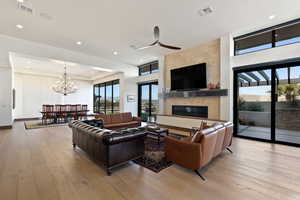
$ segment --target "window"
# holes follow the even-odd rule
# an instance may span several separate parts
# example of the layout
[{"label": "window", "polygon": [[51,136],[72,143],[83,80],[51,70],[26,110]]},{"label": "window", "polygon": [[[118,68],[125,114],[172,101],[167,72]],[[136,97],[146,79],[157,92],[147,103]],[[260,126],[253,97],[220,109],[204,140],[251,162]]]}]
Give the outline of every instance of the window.
[{"label": "window", "polygon": [[278,25],[258,31],[234,38],[234,43],[235,49],[234,51],[235,55],[240,55],[276,47],[295,43],[300,42],[300,19],[298,19]]},{"label": "window", "polygon": [[275,38],[275,46],[281,46],[295,43],[300,42],[300,23],[296,23],[298,24],[295,24],[281,28],[277,30],[276,29]]},{"label": "window", "polygon": [[111,81],[95,85],[94,86],[94,113],[106,113],[104,114],[116,113],[120,112],[119,104],[120,100],[119,80],[113,80],[115,81]]},{"label": "window", "polygon": [[139,67],[139,76],[146,75],[158,72],[159,71],[158,62],[159,61],[155,61],[150,63],[148,63],[137,67]]},{"label": "window", "polygon": [[272,33],[270,32],[265,32],[267,33],[262,33],[244,38],[242,39],[236,39],[235,42],[235,51],[236,55],[239,55],[253,52],[261,50],[266,49],[272,48]]}]

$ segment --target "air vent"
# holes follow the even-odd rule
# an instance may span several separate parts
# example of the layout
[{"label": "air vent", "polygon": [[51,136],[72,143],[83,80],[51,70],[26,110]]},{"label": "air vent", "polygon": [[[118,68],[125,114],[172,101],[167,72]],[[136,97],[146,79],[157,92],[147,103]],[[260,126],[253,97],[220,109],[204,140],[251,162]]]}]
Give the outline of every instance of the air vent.
[{"label": "air vent", "polygon": [[49,21],[53,19],[52,16],[49,15],[49,14],[42,12],[40,13],[40,17],[46,20],[50,20]]},{"label": "air vent", "polygon": [[33,13],[33,9],[30,7],[20,3],[18,4],[18,8],[22,11],[32,15]]},{"label": "air vent", "polygon": [[211,14],[213,11],[212,7],[208,6],[209,7],[206,7],[202,9],[199,10],[198,13],[200,16],[203,16]]}]

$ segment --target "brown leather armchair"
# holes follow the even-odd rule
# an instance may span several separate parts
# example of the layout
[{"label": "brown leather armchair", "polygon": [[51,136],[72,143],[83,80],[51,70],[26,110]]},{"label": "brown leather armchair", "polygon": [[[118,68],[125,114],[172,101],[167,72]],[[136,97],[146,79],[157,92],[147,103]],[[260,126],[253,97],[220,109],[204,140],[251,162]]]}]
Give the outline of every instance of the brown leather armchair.
[{"label": "brown leather armchair", "polygon": [[231,144],[232,138],[233,124],[231,122],[221,125],[217,125],[211,128],[205,129],[197,133],[197,135],[182,139],[177,139],[167,136],[165,139],[165,147],[166,155],[167,159],[183,167],[193,170],[204,180],[205,179],[198,170],[202,169],[205,166],[214,158],[224,151],[222,150],[228,149],[232,154],[232,151],[228,148]]}]

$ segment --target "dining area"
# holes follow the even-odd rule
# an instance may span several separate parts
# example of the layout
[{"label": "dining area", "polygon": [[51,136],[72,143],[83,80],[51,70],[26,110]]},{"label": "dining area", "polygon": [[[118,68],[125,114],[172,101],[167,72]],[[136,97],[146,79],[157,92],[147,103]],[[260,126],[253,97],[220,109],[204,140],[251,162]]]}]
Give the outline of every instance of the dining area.
[{"label": "dining area", "polygon": [[80,120],[87,119],[89,110],[88,109],[88,105],[86,104],[57,104],[53,105],[45,104],[46,105],[42,105],[42,111],[41,109],[42,119],[42,123],[43,125],[56,124],[61,124],[69,122],[71,120]]}]

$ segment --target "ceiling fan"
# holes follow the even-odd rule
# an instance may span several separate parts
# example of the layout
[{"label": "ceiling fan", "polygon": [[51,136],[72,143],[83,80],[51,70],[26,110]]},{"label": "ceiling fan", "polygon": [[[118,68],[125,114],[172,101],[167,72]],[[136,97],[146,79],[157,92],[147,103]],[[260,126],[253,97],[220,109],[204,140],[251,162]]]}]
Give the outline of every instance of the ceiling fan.
[{"label": "ceiling fan", "polygon": [[161,47],[170,49],[175,50],[179,50],[182,48],[178,47],[172,46],[161,43],[159,39],[160,33],[159,27],[157,26],[155,26],[154,29],[154,36],[155,42],[152,43],[146,46],[138,47],[137,47],[133,45],[131,45],[131,47],[137,50],[140,50],[148,48],[155,46],[159,46]]}]

